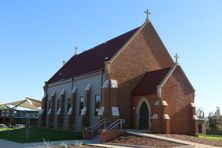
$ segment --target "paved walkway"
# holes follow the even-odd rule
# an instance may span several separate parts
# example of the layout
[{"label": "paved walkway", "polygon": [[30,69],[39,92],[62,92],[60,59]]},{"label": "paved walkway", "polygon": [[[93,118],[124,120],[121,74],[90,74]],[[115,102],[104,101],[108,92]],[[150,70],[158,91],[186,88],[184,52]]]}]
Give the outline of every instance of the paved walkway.
[{"label": "paved walkway", "polygon": [[[53,145],[57,145],[66,144],[70,145],[79,144],[83,144],[95,146],[101,147],[114,148],[112,147],[119,148],[130,148],[130,147],[113,145],[105,144],[101,144],[99,140],[100,139],[94,139],[92,140],[70,140],[60,141],[56,141],[48,142],[47,144],[52,146]],[[23,144],[9,141],[1,139],[0,140],[0,148],[37,148],[35,147],[39,148],[47,146],[46,145],[44,142],[30,143]]]},{"label": "paved walkway", "polygon": [[54,145],[69,144],[94,144],[98,143],[97,141],[93,140],[71,140],[59,141],[45,142],[47,143],[41,142],[32,143],[28,143],[22,144],[24,143],[18,143],[5,140],[1,139],[0,140],[0,148],[31,148],[42,147],[48,145]]},{"label": "paved walkway", "polygon": [[170,142],[174,142],[187,145],[188,147],[203,148],[218,148],[220,147],[213,146],[202,144],[191,142],[183,140],[176,139],[174,138],[170,138],[166,137],[153,134],[144,133],[133,131],[129,131],[131,130],[127,131],[127,133],[139,136],[147,137],[152,138],[163,140],[170,141]]}]

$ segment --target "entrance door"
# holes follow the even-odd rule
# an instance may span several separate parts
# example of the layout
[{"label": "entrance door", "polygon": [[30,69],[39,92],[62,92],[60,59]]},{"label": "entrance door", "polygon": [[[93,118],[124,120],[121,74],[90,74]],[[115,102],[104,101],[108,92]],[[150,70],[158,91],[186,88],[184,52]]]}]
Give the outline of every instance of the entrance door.
[{"label": "entrance door", "polygon": [[139,119],[139,125],[140,129],[148,130],[149,128],[149,111],[146,103],[144,101],[142,105],[141,104]]}]

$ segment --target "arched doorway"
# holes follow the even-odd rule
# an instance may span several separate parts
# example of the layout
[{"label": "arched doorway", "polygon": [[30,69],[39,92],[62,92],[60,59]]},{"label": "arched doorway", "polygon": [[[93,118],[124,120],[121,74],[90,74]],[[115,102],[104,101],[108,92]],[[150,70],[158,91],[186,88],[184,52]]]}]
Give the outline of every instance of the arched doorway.
[{"label": "arched doorway", "polygon": [[149,128],[149,110],[147,104],[144,102],[143,102],[140,108],[139,117],[139,128],[141,129],[148,130]]}]

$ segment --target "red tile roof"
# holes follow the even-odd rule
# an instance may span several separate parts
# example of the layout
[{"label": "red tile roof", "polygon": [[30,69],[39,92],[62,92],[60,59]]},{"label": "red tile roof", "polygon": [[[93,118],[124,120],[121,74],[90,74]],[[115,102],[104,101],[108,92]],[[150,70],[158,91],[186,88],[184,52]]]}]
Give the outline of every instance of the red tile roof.
[{"label": "red tile roof", "polygon": [[55,75],[50,78],[47,83],[51,83],[67,79],[81,75],[95,71],[97,71],[105,68],[105,62],[111,59],[121,48],[133,35],[139,28],[139,27],[110,40],[106,42],[84,52],[78,55],[74,55],[62,68],[55,73]]},{"label": "red tile roof", "polygon": [[137,85],[133,91],[132,90],[132,95],[137,96],[144,95],[153,94],[157,93],[157,87],[161,82],[164,78],[170,69],[171,68],[165,68],[167,69],[162,69],[148,72],[144,74],[144,76],[141,80]]}]

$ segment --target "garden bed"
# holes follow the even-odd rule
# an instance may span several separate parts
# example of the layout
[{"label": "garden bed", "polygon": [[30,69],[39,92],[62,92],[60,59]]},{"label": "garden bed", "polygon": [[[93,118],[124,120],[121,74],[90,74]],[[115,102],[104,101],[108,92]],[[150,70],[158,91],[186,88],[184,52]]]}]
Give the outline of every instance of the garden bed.
[{"label": "garden bed", "polygon": [[126,135],[127,136],[122,136],[113,140],[111,140],[108,144],[120,145],[142,147],[148,147],[152,148],[150,147],[163,148],[170,148],[174,147],[183,146],[185,145],[180,144],[167,141],[164,140],[160,140],[152,138],[138,136]]}]

